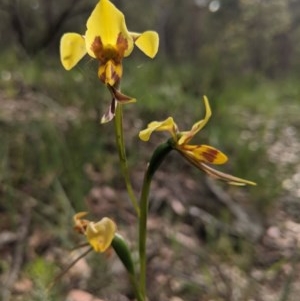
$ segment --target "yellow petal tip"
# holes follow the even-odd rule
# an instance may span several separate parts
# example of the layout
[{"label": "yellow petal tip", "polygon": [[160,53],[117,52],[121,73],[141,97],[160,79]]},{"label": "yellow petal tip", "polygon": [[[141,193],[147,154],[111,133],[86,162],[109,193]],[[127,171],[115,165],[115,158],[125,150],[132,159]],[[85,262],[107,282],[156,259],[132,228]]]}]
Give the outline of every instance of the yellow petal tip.
[{"label": "yellow petal tip", "polygon": [[159,45],[159,35],[154,31],[147,31],[143,33],[136,39],[135,44],[143,53],[145,53],[148,57],[153,58],[155,57],[158,51]]},{"label": "yellow petal tip", "polygon": [[76,33],[67,33],[62,36],[60,43],[60,56],[61,62],[63,66],[66,70],[71,70],[83,57],[86,53],[85,43],[84,38],[80,35]]}]

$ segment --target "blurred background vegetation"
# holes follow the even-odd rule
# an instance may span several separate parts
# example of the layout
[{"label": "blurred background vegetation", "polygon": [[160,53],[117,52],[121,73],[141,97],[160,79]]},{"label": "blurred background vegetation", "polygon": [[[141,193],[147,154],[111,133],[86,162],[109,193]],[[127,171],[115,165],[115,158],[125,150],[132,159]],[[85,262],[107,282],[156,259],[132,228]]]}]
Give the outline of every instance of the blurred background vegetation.
[{"label": "blurred background vegetation", "polygon": [[[201,143],[208,143],[223,150],[231,160],[222,170],[257,182],[256,188],[235,188],[208,181],[174,155],[163,167],[162,174],[154,184],[152,216],[156,222],[169,229],[178,225],[189,227],[188,235],[197,240],[197,246],[190,255],[192,272],[187,271],[186,254],[186,242],[181,246],[174,234],[153,241],[153,245],[159,248],[161,239],[175,253],[168,261],[183,262],[182,266],[171,266],[165,272],[171,278],[165,283],[154,268],[150,272],[150,286],[163,288],[152,292],[154,300],[177,300],[294,300],[297,276],[300,220],[300,134],[299,78],[300,70],[300,2],[296,0],[255,1],[251,0],[133,0],[129,1],[115,0],[114,4],[124,12],[129,30],[140,32],[150,29],[158,31],[160,38],[159,55],[152,61],[135,50],[132,56],[124,60],[124,77],[121,90],[139,99],[136,104],[125,106],[125,132],[133,180],[137,193],[140,186],[144,167],[159,138],[147,144],[138,141],[137,134],[149,121],[162,119],[172,115],[182,129],[187,129],[203,115],[202,95],[207,95],[210,100],[213,112],[212,120],[196,139]],[[113,124],[100,125],[99,120],[110,102],[110,95],[96,77],[97,64],[87,57],[73,70],[66,73],[59,61],[59,41],[62,34],[68,32],[84,33],[86,20],[97,1],[64,0],[59,2],[51,0],[1,0],[0,5],[0,132],[1,136],[0,151],[0,252],[1,256],[0,267],[3,300],[62,300],[72,287],[82,288],[100,296],[110,296],[117,288],[106,289],[115,281],[112,273],[110,282],[108,263],[97,256],[88,259],[89,266],[94,267],[83,285],[80,281],[82,275],[71,276],[49,296],[45,296],[45,288],[67,256],[63,251],[73,247],[79,241],[71,232],[72,216],[77,210],[90,210],[97,216],[112,214],[128,237],[135,238],[133,212],[128,208],[113,138]],[[176,185],[183,185],[175,203]],[[177,232],[185,232],[185,227]]]}]

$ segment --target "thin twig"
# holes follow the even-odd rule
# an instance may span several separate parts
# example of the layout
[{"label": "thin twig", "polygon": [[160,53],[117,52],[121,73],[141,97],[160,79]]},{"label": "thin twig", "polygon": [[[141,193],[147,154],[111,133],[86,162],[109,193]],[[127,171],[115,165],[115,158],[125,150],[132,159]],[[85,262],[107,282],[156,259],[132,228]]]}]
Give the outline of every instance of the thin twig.
[{"label": "thin twig", "polygon": [[23,210],[22,219],[20,224],[18,237],[15,248],[13,256],[13,260],[11,268],[7,278],[4,282],[4,286],[2,292],[2,301],[6,301],[10,300],[11,295],[11,291],[16,281],[17,281],[20,270],[23,263],[25,247],[26,240],[28,236],[32,213],[32,207],[26,203]]},{"label": "thin twig", "polygon": [[[91,247],[84,252],[80,255],[65,268],[57,275],[49,285],[47,289],[48,289],[48,291],[52,289],[52,288],[62,276],[66,274],[80,259],[84,258],[87,254],[93,250]],[[85,244],[78,247],[83,247],[87,245]]]}]

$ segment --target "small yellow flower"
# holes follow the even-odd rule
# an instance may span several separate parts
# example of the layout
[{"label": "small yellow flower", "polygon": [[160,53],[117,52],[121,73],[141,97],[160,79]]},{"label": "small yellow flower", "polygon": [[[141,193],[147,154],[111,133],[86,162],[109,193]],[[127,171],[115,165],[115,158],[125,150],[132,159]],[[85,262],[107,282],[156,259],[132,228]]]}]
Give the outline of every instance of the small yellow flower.
[{"label": "small yellow flower", "polygon": [[257,185],[253,182],[236,177],[230,175],[219,171],[207,165],[206,163],[218,165],[226,163],[228,160],[227,156],[219,150],[209,145],[193,145],[189,144],[190,140],[205,126],[212,115],[208,99],[205,95],[203,98],[206,111],[204,119],[197,122],[192,126],[191,130],[180,132],[177,125],[174,121],[172,117],[170,117],[163,121],[156,121],[149,123],[146,129],[140,131],[139,136],[142,141],[149,141],[151,134],[155,131],[167,131],[171,134],[172,138],[170,142],[173,148],[179,152],[182,156],[195,166],[210,175],[214,177],[235,185]]},{"label": "small yellow flower", "polygon": [[135,45],[144,53],[151,58],[155,56],[158,50],[159,40],[158,34],[153,31],[148,31],[141,33],[129,32],[126,27],[125,18],[122,12],[117,9],[109,0],[100,0],[87,21],[86,25],[87,29],[84,36],[76,33],[67,33],[62,36],[60,44],[60,56],[63,67],[67,70],[72,69],[86,54],[99,61],[98,75],[101,81],[106,84],[112,86],[116,86],[119,82],[122,76],[122,59],[130,55]]},{"label": "small yellow flower", "polygon": [[80,212],[74,215],[75,230],[76,230],[80,233],[85,235],[90,245],[91,245],[95,252],[105,252],[110,246],[115,235],[117,228],[115,223],[110,219],[106,217],[102,218],[99,222],[94,222],[81,218],[88,214],[85,212]]}]

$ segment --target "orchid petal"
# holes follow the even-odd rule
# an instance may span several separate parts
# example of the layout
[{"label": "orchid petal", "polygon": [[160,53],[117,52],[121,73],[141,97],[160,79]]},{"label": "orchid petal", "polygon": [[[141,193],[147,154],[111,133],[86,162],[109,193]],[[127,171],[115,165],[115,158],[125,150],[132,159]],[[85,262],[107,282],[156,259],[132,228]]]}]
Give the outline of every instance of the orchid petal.
[{"label": "orchid petal", "polygon": [[208,99],[206,96],[203,96],[203,99],[205,107],[205,118],[195,123],[190,131],[182,132],[181,131],[181,136],[178,142],[179,145],[185,144],[189,142],[195,135],[197,133],[206,125],[212,114]]},{"label": "orchid petal", "polygon": [[218,179],[222,180],[228,183],[228,184],[240,186],[249,185],[255,186],[258,185],[254,182],[250,181],[237,177],[231,175],[217,170],[203,163],[201,163],[199,167],[205,172],[212,177]]},{"label": "orchid petal", "polygon": [[219,165],[226,163],[228,160],[228,158],[224,153],[217,149],[211,146],[207,145],[181,145],[183,146],[178,146],[177,149],[182,152],[187,156],[191,157],[195,161],[207,163]]},{"label": "orchid petal", "polygon": [[111,86],[113,86],[120,81],[123,72],[123,68],[121,64],[117,64],[112,60],[110,60],[105,63],[106,64],[100,65],[100,66],[98,70],[98,76],[101,80],[102,82]]},{"label": "orchid petal", "polygon": [[107,86],[111,93],[114,98],[119,102],[123,104],[131,103],[136,102],[136,99],[130,96],[126,95],[122,93],[117,89],[113,86],[107,85]]},{"label": "orchid petal", "polygon": [[93,11],[88,20],[86,24],[87,28],[85,36],[86,38],[86,48],[90,56],[95,57],[95,55],[92,49],[92,46],[96,38],[100,38],[104,48],[109,45],[111,46],[115,46],[117,42],[120,33],[122,34],[123,38],[127,40],[127,47],[125,55],[129,55],[133,48],[133,41],[127,29],[125,22],[125,18],[122,12],[117,9],[109,0],[100,0]]},{"label": "orchid petal", "polygon": [[107,111],[102,117],[100,123],[102,124],[106,123],[110,121],[114,118],[116,109],[116,107],[118,104],[118,102],[117,102],[115,97],[113,97],[110,105]]},{"label": "orchid petal", "polygon": [[103,252],[107,250],[111,244],[112,241],[115,235],[116,230],[116,226],[114,222],[110,219],[106,217],[105,217],[96,223],[92,222],[89,223],[86,230],[86,236],[88,241],[93,248],[96,252]]},{"label": "orchid petal", "polygon": [[157,33],[153,31],[147,31],[139,35],[137,34],[132,34],[135,40],[135,45],[145,54],[151,58],[154,58],[157,53],[159,45],[159,37]]},{"label": "orchid petal", "polygon": [[148,141],[150,138],[151,134],[155,131],[169,131],[174,138],[176,138],[177,130],[177,126],[172,117],[170,117],[165,120],[160,122],[156,121],[149,123],[146,129],[142,130],[139,134],[139,138],[144,141]]},{"label": "orchid petal", "polygon": [[86,50],[84,37],[76,33],[67,33],[62,36],[60,43],[60,56],[61,62],[63,66],[66,70],[69,70],[73,68],[83,57],[86,53]]}]

